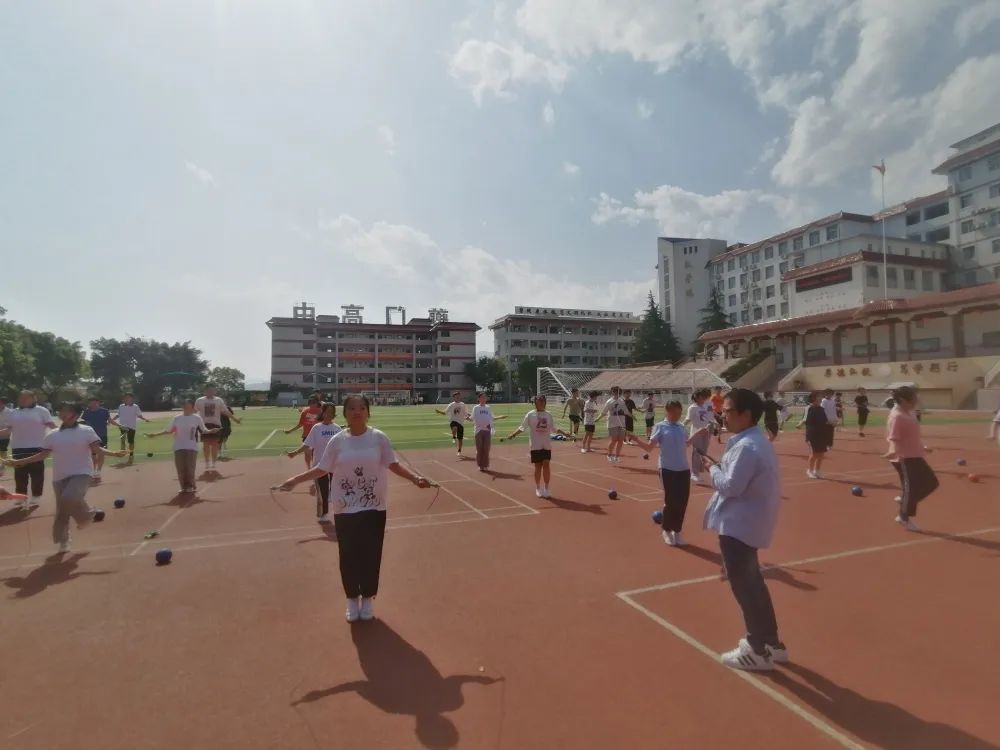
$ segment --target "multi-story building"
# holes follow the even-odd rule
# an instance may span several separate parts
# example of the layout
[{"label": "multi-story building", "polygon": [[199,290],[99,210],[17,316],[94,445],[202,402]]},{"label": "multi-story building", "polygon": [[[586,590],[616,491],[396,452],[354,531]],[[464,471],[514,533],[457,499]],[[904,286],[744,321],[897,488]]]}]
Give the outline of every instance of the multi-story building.
[{"label": "multi-story building", "polygon": [[667,237],[660,237],[658,241],[658,260],[657,267],[660,294],[659,305],[665,321],[671,324],[672,331],[684,350],[690,348],[698,335],[702,309],[708,304],[712,288],[711,278],[705,271],[706,265],[713,259],[727,250],[726,242],[722,240]]},{"label": "multi-story building", "polygon": [[398,324],[365,324],[357,306],[346,306],[344,316],[315,314],[315,306],[303,302],[293,308],[293,317],[275,317],[266,322],[272,334],[272,387],[283,384],[295,389],[316,387],[337,401],[347,394],[360,392],[388,400],[436,402],[449,400],[452,390],[474,390],[474,383],[465,373],[465,365],[475,360],[477,324],[449,321],[445,310],[435,309],[436,321],[426,318],[414,318]]},{"label": "multi-story building", "polygon": [[509,369],[513,369],[523,360],[530,358],[544,358],[556,367],[611,368],[623,366],[631,360],[635,335],[641,321],[639,317],[630,312],[540,307],[516,306],[513,314],[504,315],[489,326],[495,337],[495,356],[505,361]]}]

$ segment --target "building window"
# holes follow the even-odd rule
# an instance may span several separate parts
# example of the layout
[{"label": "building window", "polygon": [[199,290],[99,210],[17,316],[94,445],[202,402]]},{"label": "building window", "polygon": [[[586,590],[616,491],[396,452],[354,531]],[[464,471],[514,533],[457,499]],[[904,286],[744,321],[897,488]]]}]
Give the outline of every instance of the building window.
[{"label": "building window", "polygon": [[[921,233],[912,233],[907,235],[907,239],[909,240],[918,242],[921,241]],[[923,249],[921,252],[923,253]]]},{"label": "building window", "polygon": [[905,222],[907,226],[911,226],[920,223],[921,219],[921,215],[919,211],[907,213]]},{"label": "building window", "polygon": [[765,266],[765,278],[773,278],[774,274],[774,266]]},{"label": "building window", "polygon": [[780,306],[780,313],[782,317],[787,317],[789,313],[789,303],[783,302]]},{"label": "building window", "polygon": [[446,373],[442,373],[441,375],[440,373],[440,382],[450,382],[450,374]]},{"label": "building window", "polygon": [[933,272],[925,270],[921,272],[921,285],[923,291],[933,291]]},{"label": "building window", "polygon": [[992,252],[995,254],[1000,253],[1000,239],[994,239],[992,242]]},{"label": "building window", "polygon": [[760,288],[754,288],[752,292],[752,297],[755,302],[760,301],[762,296]]},{"label": "building window", "polygon": [[761,274],[760,269],[754,269],[752,272],[752,280],[755,282],[759,282],[761,279]]},{"label": "building window", "polygon": [[903,274],[904,284],[904,288],[914,290],[916,289],[916,275],[914,270],[910,269],[904,269]]},{"label": "building window", "polygon": [[839,235],[839,225],[835,224],[826,227],[826,239],[829,241],[838,239]]},{"label": "building window", "polygon": [[728,303],[730,307],[735,307],[737,303],[737,298],[735,294],[731,294],[728,298]]},{"label": "building window", "polygon": [[311,350],[314,349],[314,342],[302,342],[302,348],[307,350]]},{"label": "building window", "polygon": [[963,275],[963,281],[964,285],[969,286],[975,285],[977,282],[977,275],[976,270],[967,270]]},{"label": "building window", "polygon": [[794,259],[794,268],[798,269],[804,266],[805,264],[804,256],[800,255]]},{"label": "building window", "polygon": [[446,352],[446,351],[450,351],[450,345],[446,344],[443,344],[439,345],[439,351]]},{"label": "building window", "polygon": [[753,316],[755,321],[760,321],[763,317],[763,311],[760,307],[756,307],[753,312]]},{"label": "building window", "polygon": [[767,246],[764,250],[764,259],[767,260],[772,259],[774,255],[774,246]]},{"label": "building window", "polygon": [[748,256],[745,254],[739,257],[739,263],[740,269],[744,270],[748,268],[749,263]]},{"label": "building window", "polygon": [[769,304],[766,309],[766,315],[769,319],[775,317],[775,313],[776,313],[774,304]]},{"label": "building window", "polygon": [[964,209],[974,204],[974,192],[970,192],[964,194],[960,196],[960,207]]},{"label": "building window", "polygon": [[740,314],[740,321],[745,324],[749,322],[749,314],[747,310],[743,310]]},{"label": "building window", "polygon": [[924,221],[940,217],[946,215],[950,212],[948,201],[924,208]]},{"label": "building window", "polygon": [[965,181],[971,179],[972,175],[972,170],[971,165],[959,168],[958,173],[958,181]]},{"label": "building window", "polygon": [[941,242],[950,239],[950,226],[945,226],[933,230],[926,233],[925,238],[927,242]]},{"label": "building window", "polygon": [[793,251],[798,251],[803,249],[803,244],[804,238],[801,236],[793,239]]},{"label": "building window", "polygon": [[439,367],[449,367],[450,365],[450,360],[448,359],[440,359],[439,362]]},{"label": "building window", "polygon": [[748,293],[743,291],[740,295],[740,303],[745,305],[748,301]]},{"label": "building window", "polygon": [[975,256],[975,245],[969,245],[962,248],[962,253],[963,259],[968,260],[973,260]]},{"label": "building window", "polygon": [[731,271],[735,270],[735,259],[729,259],[727,262],[727,271]]},{"label": "building window", "polygon": [[961,233],[964,234],[971,233],[974,229],[974,222],[971,220],[966,220],[961,222],[960,229]]},{"label": "building window", "polygon": [[866,284],[871,287],[876,287],[880,286],[880,274],[877,266],[869,265],[866,268]]},{"label": "building window", "polygon": [[734,289],[736,284],[736,277],[732,276],[728,278],[727,283],[727,288],[730,289]]},{"label": "building window", "polygon": [[783,241],[778,243],[778,252],[780,257],[786,257],[788,250],[788,245],[787,241]]},{"label": "building window", "polygon": [[737,316],[735,312],[731,313],[729,313],[728,318],[730,325],[735,325],[737,321]]},{"label": "building window", "polygon": [[441,330],[438,335],[441,337],[450,337],[450,331],[446,330]]},{"label": "building window", "polygon": [[940,349],[940,338],[934,338],[912,339],[910,349],[911,353],[923,353],[938,352]]},{"label": "building window", "polygon": [[989,226],[994,227],[1000,225],[1000,211],[994,211],[990,213],[989,222]]},{"label": "building window", "polygon": [[314,359],[312,358],[302,358],[301,361],[301,365],[304,366],[313,366],[314,364]]},{"label": "building window", "polygon": [[775,290],[774,285],[768,285],[766,288],[766,298],[769,299],[773,298],[775,295]]},{"label": "building window", "polygon": [[750,262],[757,264],[760,260],[760,251],[755,250],[751,253]]},{"label": "building window", "polygon": [[817,349],[806,349],[804,358],[806,362],[824,360],[827,356],[825,348],[821,348]]},{"label": "building window", "polygon": [[869,344],[852,345],[852,357],[866,357],[870,355],[873,356],[877,355],[878,350],[876,343]]},{"label": "building window", "polygon": [[817,229],[809,233],[809,245],[812,246],[819,244],[820,240],[820,233]]},{"label": "building window", "polygon": [[890,267],[886,269],[887,286],[890,288],[898,288],[898,274],[897,269],[893,267]]},{"label": "building window", "polygon": [[788,299],[788,289],[786,283],[781,283],[779,286],[781,295],[783,299]]},{"label": "building window", "polygon": [[783,275],[788,271],[788,263],[789,262],[785,261],[779,264],[779,273]]},{"label": "building window", "polygon": [[748,277],[746,273],[741,273],[739,279],[740,277],[740,284],[741,288],[745,288],[747,285]]},{"label": "building window", "polygon": [[1000,280],[1000,265],[995,265],[993,269],[994,280]]},{"label": "building window", "polygon": [[989,186],[989,197],[992,198],[1000,197],[1000,183],[995,183]]},{"label": "building window", "polygon": [[996,155],[989,157],[987,162],[989,170],[994,171],[1000,169],[1000,155]]}]

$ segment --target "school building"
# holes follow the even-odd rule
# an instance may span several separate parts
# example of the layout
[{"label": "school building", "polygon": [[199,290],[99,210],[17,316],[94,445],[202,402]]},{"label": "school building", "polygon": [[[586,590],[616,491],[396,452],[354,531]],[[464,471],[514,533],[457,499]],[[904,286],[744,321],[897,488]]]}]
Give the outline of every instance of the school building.
[{"label": "school building", "polygon": [[[474,391],[474,381],[465,374],[465,366],[476,359],[476,323],[449,321],[446,309],[433,308],[428,317],[405,320],[405,310],[396,307],[386,308],[387,323],[364,323],[362,305],[343,305],[343,315],[316,315],[314,306],[305,302],[295,306],[291,317],[275,317],[265,322],[271,332],[271,388],[286,386],[291,390],[318,389],[336,402],[349,393],[364,393],[382,402],[449,402],[451,391]],[[389,322],[391,310],[403,312],[399,323]]]}]

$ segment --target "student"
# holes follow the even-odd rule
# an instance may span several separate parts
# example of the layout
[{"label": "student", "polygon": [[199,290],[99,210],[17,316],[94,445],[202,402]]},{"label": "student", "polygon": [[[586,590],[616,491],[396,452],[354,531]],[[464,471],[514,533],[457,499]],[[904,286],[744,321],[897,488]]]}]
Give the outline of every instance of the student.
[{"label": "student", "polygon": [[374,598],[378,593],[388,498],[388,470],[423,489],[431,486],[430,482],[400,465],[388,437],[379,430],[369,427],[370,403],[366,396],[349,394],[344,400],[342,409],[347,426],[330,440],[316,466],[301,474],[291,477],[280,486],[280,490],[289,491],[302,482],[315,480],[325,475],[331,475],[330,494],[338,543],[341,580],[347,598],[346,619],[352,623],[360,619],[366,621],[374,619]]},{"label": "student", "polygon": [[[293,458],[300,453],[308,451],[313,458],[313,469],[317,466],[330,441],[343,429],[333,421],[336,415],[336,405],[331,403],[323,403],[321,409],[321,422],[314,425],[299,448],[287,453],[289,458]],[[315,485],[318,489],[317,502],[317,519],[320,524],[330,524],[329,514],[330,474],[325,474],[315,479]]]},{"label": "student", "polygon": [[[33,391],[25,390],[18,395],[18,408],[5,418],[6,427],[0,430],[0,437],[9,437],[12,457],[19,460],[30,457],[43,451],[43,441],[48,430],[56,427],[50,412],[37,404]],[[17,464],[14,472],[15,482],[15,492],[22,495],[27,493],[30,479],[31,495],[27,500],[20,500],[15,503],[15,508],[30,510],[38,507],[41,501],[44,489],[45,470],[44,462],[31,462],[25,461]],[[12,467],[16,464],[6,463]]]},{"label": "student", "polygon": [[223,399],[217,396],[217,390],[214,384],[208,383],[203,390],[204,395],[195,401],[195,410],[202,417],[206,430],[202,437],[203,452],[206,463],[206,470],[215,471],[219,447],[219,434],[222,428],[221,414],[225,413],[234,421],[239,424],[241,420],[233,414]]},{"label": "student", "polygon": [[834,436],[837,423],[837,412],[836,403],[833,397],[834,394],[831,388],[823,391],[820,405],[825,413],[827,421],[825,429],[827,437],[827,451],[831,451],[834,444]]},{"label": "student", "polygon": [[593,439],[596,429],[596,422],[601,418],[598,416],[599,408],[597,400],[600,394],[596,391],[591,391],[584,405],[583,411],[584,433],[583,444],[581,448],[581,453],[587,453],[592,452],[592,445]]},{"label": "student", "polygon": [[[92,428],[99,438],[102,448],[107,448],[108,440],[108,424],[117,424],[112,418],[109,410],[101,406],[99,399],[93,397],[89,399],[87,408],[83,412],[79,421]],[[101,472],[104,464],[105,456],[101,451],[94,455],[94,469],[92,477],[97,482],[101,481]]]},{"label": "student", "polygon": [[701,482],[701,472],[706,468],[703,454],[707,453],[710,443],[711,434],[716,424],[711,408],[707,403],[710,393],[707,389],[694,390],[692,396],[693,400],[688,408],[685,422],[690,428],[691,459],[690,464],[691,475],[690,480],[694,482]]},{"label": "student", "polygon": [[834,395],[834,399],[836,410],[837,430],[843,425],[844,419],[844,409],[842,393],[837,391]]},{"label": "student", "polygon": [[624,392],[624,401],[626,410],[625,423],[625,443],[633,446],[635,437],[634,432],[634,413],[637,409],[637,405],[632,398],[632,393],[629,389]]},{"label": "student", "polygon": [[211,431],[205,424],[202,418],[195,410],[195,399],[185,398],[182,408],[182,414],[174,416],[168,426],[160,432],[148,433],[144,436],[151,439],[164,435],[173,435],[173,449],[176,472],[181,492],[193,494],[197,491],[196,482],[196,472],[198,445],[200,438]]},{"label": "student", "polygon": [[724,420],[723,407],[724,401],[723,390],[721,386],[715,386],[712,390],[710,398],[710,404],[716,423],[716,428],[715,432],[717,437],[717,441],[721,444],[721,433],[724,428]]},{"label": "student", "polygon": [[735,669],[755,671],[772,670],[775,663],[788,662],[789,656],[785,644],[779,639],[777,622],[772,601],[760,568],[758,550],[768,548],[772,542],[780,507],[779,468],[774,448],[757,426],[763,412],[763,402],[757,394],[747,389],[734,389],[727,394],[724,404],[727,426],[731,436],[720,462],[714,462],[710,470],[710,481],[715,490],[705,511],[704,526],[717,531],[725,571],[735,598],[743,614],[747,632],[735,649],[721,655],[722,664]]},{"label": "student", "polygon": [[567,409],[569,412],[569,418],[571,425],[570,433],[575,437],[578,434],[584,403],[583,399],[581,399],[577,387],[571,390],[571,397],[565,402],[563,412],[563,418],[567,417]]},{"label": "student", "polygon": [[551,497],[549,489],[551,473],[550,464],[553,432],[568,437],[567,433],[555,427],[555,421],[551,414],[546,411],[546,396],[538,395],[534,399],[535,410],[527,413],[520,427],[511,434],[508,439],[512,439],[523,432],[527,432],[529,439],[530,460],[534,467],[534,476],[536,487],[536,496],[542,498]]},{"label": "student", "polygon": [[223,411],[220,416],[221,422],[221,428],[218,434],[219,444],[219,451],[218,456],[219,460],[227,460],[225,454],[227,444],[228,440],[232,433],[232,421],[227,411]]},{"label": "student", "polygon": [[621,389],[615,385],[611,390],[611,396],[606,402],[597,419],[607,416],[607,422],[609,442],[607,450],[607,459],[609,463],[616,463],[620,461],[622,447],[626,434],[626,418],[627,410],[625,402],[621,397]]},{"label": "student", "polygon": [[135,403],[133,394],[127,392],[124,396],[124,402],[120,404],[113,421],[119,427],[121,434],[121,448],[128,446],[128,463],[132,463],[134,458],[135,439],[138,421],[150,422],[142,413],[140,407]]},{"label": "student", "polygon": [[462,456],[462,451],[464,435],[464,422],[469,420],[469,416],[467,406],[461,400],[461,395],[460,391],[454,391],[452,394],[453,401],[443,410],[435,409],[437,413],[448,417],[451,431],[453,444],[457,444],[457,454],[460,459]]},{"label": "student", "polygon": [[[310,431],[315,424],[319,421],[322,410],[320,398],[315,394],[309,397],[306,407],[301,410],[297,423],[283,432],[289,434],[297,430],[302,429],[302,434],[301,438],[303,446],[308,436]],[[303,451],[307,469],[314,465],[310,450],[308,447]]]},{"label": "student", "polygon": [[665,405],[666,419],[656,424],[648,442],[637,438],[637,443],[647,451],[651,451],[654,445],[659,448],[659,466],[664,497],[662,536],[668,546],[684,546],[685,542],[681,534],[684,519],[689,499],[692,476],[686,453],[686,447],[692,443],[692,437],[709,436],[707,424],[689,438],[681,422],[682,406],[679,401],[671,400]]},{"label": "student", "polygon": [[859,387],[854,401],[856,409],[858,424],[858,431],[859,437],[865,437],[864,430],[866,426],[870,411],[869,404],[869,400],[863,387]]},{"label": "student", "polygon": [[780,429],[779,416],[781,408],[778,403],[774,400],[772,392],[765,392],[763,403],[763,422],[769,441],[773,442],[776,438]]},{"label": "student", "polygon": [[[13,409],[9,408],[6,398],[0,398],[0,434],[9,427],[8,418],[13,413]],[[0,438],[0,476],[3,476],[6,466],[1,462],[8,457],[8,453],[10,438],[5,436]]]},{"label": "student", "polygon": [[810,448],[810,454],[807,471],[807,477],[814,479],[821,479],[823,475],[821,471],[822,463],[829,446],[828,420],[826,412],[820,404],[821,393],[813,390],[809,395],[809,401],[803,418],[796,427],[800,428],[804,425],[806,429],[805,438]]},{"label": "student", "polygon": [[989,440],[997,440],[999,447],[1000,445],[1000,409],[998,409],[991,421],[988,435],[986,439]]},{"label": "student", "polygon": [[778,392],[776,402],[779,407],[780,422],[779,420],[779,430],[783,430],[784,425],[791,417],[791,413],[789,405],[783,392]]},{"label": "student", "polygon": [[479,471],[484,472],[488,471],[490,464],[490,451],[495,422],[506,418],[507,415],[495,416],[487,402],[487,396],[486,392],[480,392],[478,396],[479,404],[473,408],[471,419],[475,429],[474,439],[476,450],[476,460]]},{"label": "student", "polygon": [[644,418],[646,430],[646,440],[650,439],[655,421],[656,405],[653,392],[647,392],[646,396],[642,402],[641,407],[644,414]]},{"label": "student", "polygon": [[69,522],[72,517],[80,529],[91,521],[93,512],[86,500],[86,494],[91,484],[94,456],[99,453],[121,457],[127,455],[125,450],[112,452],[101,446],[99,438],[94,430],[78,421],[83,409],[79,404],[64,404],[59,411],[61,422],[59,429],[47,433],[42,439],[40,448],[35,452],[21,458],[6,460],[7,465],[20,469],[30,465],[40,465],[49,455],[53,456],[52,476],[56,507],[52,530],[53,542],[59,545],[59,552],[69,552],[70,541]]},{"label": "student", "polygon": [[895,404],[888,417],[886,428],[886,436],[890,448],[883,457],[888,458],[901,478],[902,494],[895,499],[899,502],[899,512],[895,519],[896,523],[911,531],[920,530],[912,520],[917,513],[917,504],[939,488],[939,482],[934,472],[928,464],[925,457],[931,451],[923,443],[920,432],[920,426],[915,414],[918,404],[918,398],[915,389],[909,386],[903,386],[892,391]]}]

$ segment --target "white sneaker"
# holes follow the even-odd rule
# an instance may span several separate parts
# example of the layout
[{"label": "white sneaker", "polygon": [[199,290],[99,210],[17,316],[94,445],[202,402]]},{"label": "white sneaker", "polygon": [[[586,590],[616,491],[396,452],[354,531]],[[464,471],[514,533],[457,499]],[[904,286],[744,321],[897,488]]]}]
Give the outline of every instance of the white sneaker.
[{"label": "white sneaker", "polygon": [[581,448],[580,451],[581,454],[583,454],[587,453],[587,449],[583,448]]},{"label": "white sneaker", "polygon": [[13,505],[14,509],[21,510],[26,510],[28,506],[27,505],[27,499],[23,500],[14,501]]},{"label": "white sneaker", "polygon": [[823,479],[824,477],[823,473],[822,472],[818,470],[814,472],[814,478],[819,479]]},{"label": "white sneaker", "polygon": [[701,481],[699,475],[695,473],[691,473],[691,482],[694,483],[698,483]]},{"label": "white sneaker", "polygon": [[541,491],[541,497],[547,499],[551,497],[550,491],[547,487],[543,487]]},{"label": "white sneaker", "polygon": [[69,552],[71,548],[69,541],[59,543],[59,553],[65,553]]},{"label": "white sneaker", "polygon": [[680,532],[674,532],[673,537],[675,546],[686,546],[686,542],[682,536]]},{"label": "white sneaker", "polygon": [[27,501],[26,509],[31,510],[39,507],[41,501],[41,497],[31,496]]},{"label": "white sneaker", "polygon": [[674,533],[670,531],[664,530],[661,533],[664,543],[670,546],[677,546],[674,538]]},{"label": "white sneaker", "polygon": [[369,621],[373,620],[375,616],[374,609],[374,599],[369,597],[361,599],[360,614],[361,621]]},{"label": "white sneaker", "polygon": [[332,522],[329,518],[328,514],[324,514],[319,516],[317,520],[319,524],[329,524]]},{"label": "white sneaker", "polygon": [[790,662],[790,657],[787,648],[783,643],[776,646],[765,645],[765,650],[772,662],[777,664]]},{"label": "white sneaker", "polygon": [[535,493],[536,497],[541,498],[543,497],[543,493],[541,488],[536,487]]},{"label": "white sneaker", "polygon": [[807,470],[806,474],[808,478],[813,479],[814,479],[818,478],[814,471],[810,471],[812,470]]},{"label": "white sneaker", "polygon": [[901,504],[902,502],[902,496],[895,496],[894,500],[897,504]]},{"label": "white sneaker", "polygon": [[357,598],[347,599],[346,612],[346,618],[347,622],[352,623],[358,621],[360,614],[359,603]]},{"label": "white sneaker", "polygon": [[769,671],[774,669],[774,665],[769,655],[755,653],[747,640],[744,638],[739,641],[737,648],[721,654],[721,661],[725,666],[746,671]]},{"label": "white sneaker", "polygon": [[904,519],[902,516],[898,516],[893,520],[907,530],[910,531],[920,531],[919,527],[909,518]]},{"label": "white sneaker", "polygon": [[607,460],[609,463],[613,463],[614,461],[614,456],[609,454],[608,456],[607,454]]}]

